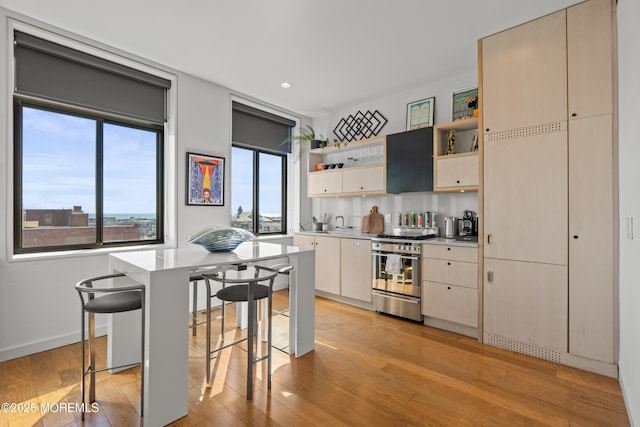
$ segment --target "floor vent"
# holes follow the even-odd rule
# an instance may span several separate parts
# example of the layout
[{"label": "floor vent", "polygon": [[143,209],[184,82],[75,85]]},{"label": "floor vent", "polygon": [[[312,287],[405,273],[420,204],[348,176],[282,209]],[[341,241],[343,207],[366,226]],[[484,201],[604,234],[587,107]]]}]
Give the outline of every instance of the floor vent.
[{"label": "floor vent", "polygon": [[567,130],[567,124],[566,120],[561,122],[556,122],[514,129],[499,131],[485,133],[484,140],[487,141],[497,141],[513,139],[534,135],[545,134]]},{"label": "floor vent", "polygon": [[512,339],[490,334],[485,334],[485,343],[497,347],[519,353],[554,362],[561,363],[561,353],[557,351],[517,341]]}]

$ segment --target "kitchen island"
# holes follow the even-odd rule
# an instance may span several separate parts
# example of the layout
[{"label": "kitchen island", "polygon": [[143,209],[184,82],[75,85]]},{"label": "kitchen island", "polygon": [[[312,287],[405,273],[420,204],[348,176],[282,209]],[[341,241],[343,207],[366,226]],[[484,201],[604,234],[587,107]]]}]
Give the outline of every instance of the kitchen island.
[{"label": "kitchen island", "polygon": [[[315,260],[313,251],[297,247],[256,241],[244,242],[232,252],[209,253],[197,246],[174,249],[136,251],[110,255],[110,270],[125,273],[129,278],[146,286],[146,305],[145,322],[146,342],[144,366],[144,423],[148,426],[163,426],[186,415],[188,411],[188,334],[187,330],[189,285],[189,273],[203,267],[249,264],[269,265],[270,260],[287,258],[294,268],[290,278],[289,350],[298,358],[314,349],[314,290]],[[135,316],[128,316],[124,313],[109,320],[108,343],[108,362],[111,366],[138,362],[140,349],[135,347],[141,330]]]}]

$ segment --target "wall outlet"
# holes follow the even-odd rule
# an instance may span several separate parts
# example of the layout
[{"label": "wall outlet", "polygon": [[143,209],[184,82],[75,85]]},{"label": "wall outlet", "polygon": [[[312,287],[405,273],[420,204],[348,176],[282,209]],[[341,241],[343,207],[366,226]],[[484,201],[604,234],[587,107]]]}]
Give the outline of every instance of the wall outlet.
[{"label": "wall outlet", "polygon": [[389,213],[388,213],[384,215],[385,219],[386,224],[387,223],[391,223],[392,217],[393,216]]}]

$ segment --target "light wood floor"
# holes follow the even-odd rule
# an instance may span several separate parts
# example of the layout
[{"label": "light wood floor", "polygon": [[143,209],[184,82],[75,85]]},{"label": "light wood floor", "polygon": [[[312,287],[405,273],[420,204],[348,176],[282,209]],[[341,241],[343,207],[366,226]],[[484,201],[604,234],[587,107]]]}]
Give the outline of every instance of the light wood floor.
[{"label": "light wood floor", "polygon": [[[618,382],[610,378],[480,344],[473,339],[323,299],[316,298],[316,340],[315,351],[299,359],[274,350],[272,389],[266,392],[263,368],[256,368],[256,383],[253,401],[245,400],[245,377],[246,353],[237,347],[225,351],[216,365],[216,377],[211,389],[204,388],[204,328],[198,329],[198,336],[191,339],[189,374],[189,415],[171,425],[180,426],[483,426],[496,425],[519,426],[543,425],[558,426],[629,426]],[[33,413],[0,413],[0,426],[82,426],[77,412],[61,410],[60,404],[79,402],[80,346],[76,344],[0,363],[0,400],[38,409]],[[97,385],[98,411],[87,415],[85,425],[118,427],[144,425],[139,416],[139,370],[135,368],[116,375],[100,373]],[[47,413],[40,412],[40,404],[60,405]],[[101,355],[105,354],[106,340],[100,339]],[[278,302],[286,301],[286,295],[278,295]]]}]

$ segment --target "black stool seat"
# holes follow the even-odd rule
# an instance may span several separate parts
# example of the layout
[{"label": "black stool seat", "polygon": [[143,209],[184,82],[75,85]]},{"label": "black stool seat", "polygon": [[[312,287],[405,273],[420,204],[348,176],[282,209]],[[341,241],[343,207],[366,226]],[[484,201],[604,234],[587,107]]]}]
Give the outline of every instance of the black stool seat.
[{"label": "black stool seat", "polygon": [[124,292],[117,292],[89,300],[84,307],[85,311],[95,313],[117,313],[141,309],[142,305],[141,292],[137,291],[126,291]]},{"label": "black stool seat", "polygon": [[[216,293],[216,297],[221,300],[235,302],[244,302],[248,301],[248,293],[249,285],[236,285],[223,288]],[[254,300],[263,299],[269,297],[269,288],[264,285],[254,285]]]}]

